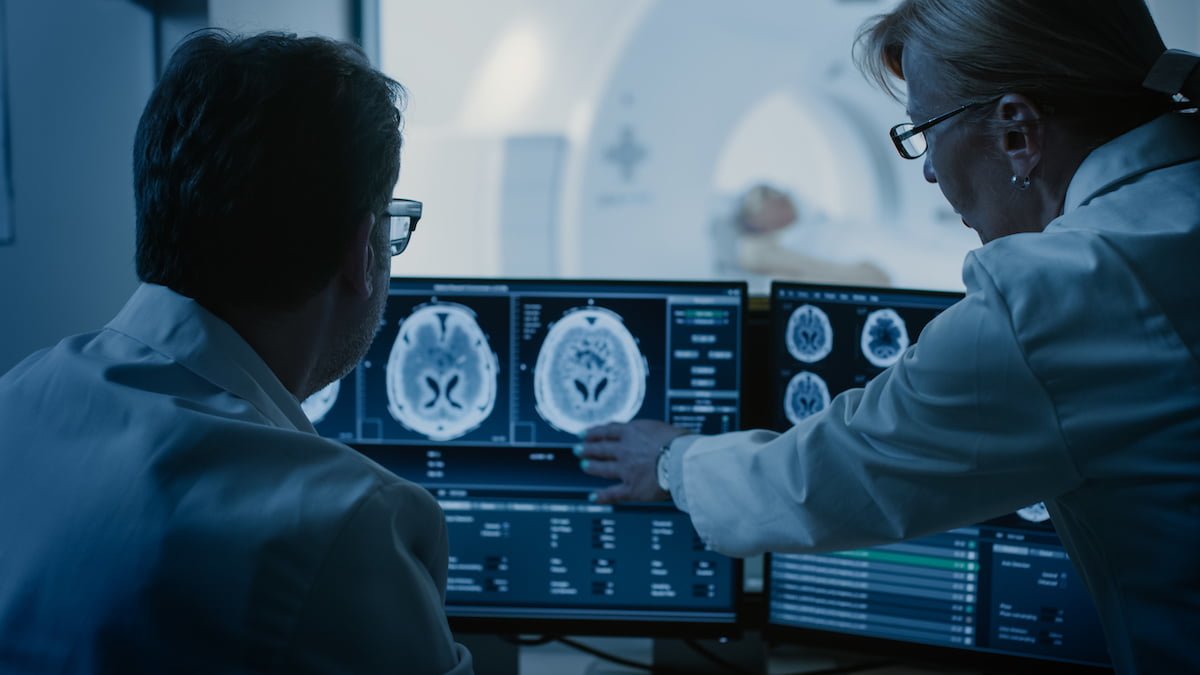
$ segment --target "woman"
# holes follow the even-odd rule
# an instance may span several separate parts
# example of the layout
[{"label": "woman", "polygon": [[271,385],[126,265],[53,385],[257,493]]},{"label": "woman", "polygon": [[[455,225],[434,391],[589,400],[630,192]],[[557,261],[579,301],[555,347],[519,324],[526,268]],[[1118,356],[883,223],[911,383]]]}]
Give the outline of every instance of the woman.
[{"label": "woman", "polygon": [[1165,47],[1142,0],[904,0],[895,10],[864,25],[858,44],[859,64],[890,91],[893,77],[906,82],[909,118],[890,133],[902,157],[924,159],[924,172],[984,243],[964,261],[965,299],[933,321],[901,361],[860,390],[848,391],[783,435],[758,430],[702,438],[650,420],[592,430],[580,450],[587,472],[622,481],[597,495],[601,501],[672,497],[714,548],[737,556],[768,550],[812,551],[880,544],[980,522],[1042,499],[1096,601],[1118,672],[1200,672],[1200,654],[1191,645],[1200,616],[1200,302],[1195,266],[1200,259],[1200,126],[1168,93],[1200,98],[1178,55],[1164,55]]}]

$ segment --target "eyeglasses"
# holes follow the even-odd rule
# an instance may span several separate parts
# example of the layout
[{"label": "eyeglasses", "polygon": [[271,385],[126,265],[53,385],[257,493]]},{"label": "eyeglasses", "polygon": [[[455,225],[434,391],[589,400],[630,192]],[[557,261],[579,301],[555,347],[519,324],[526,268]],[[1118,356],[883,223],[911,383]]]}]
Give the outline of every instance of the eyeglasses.
[{"label": "eyeglasses", "polygon": [[383,215],[389,220],[389,235],[390,253],[393,257],[402,253],[407,247],[422,215],[422,203],[414,200],[393,198],[390,202]]},{"label": "eyeglasses", "polygon": [[1000,99],[996,98],[988,101],[967,104],[917,125],[907,122],[901,123],[892,127],[889,134],[899,154],[905,159],[916,159],[924,155],[928,148],[924,132],[936,125],[949,119],[971,108],[992,103]]}]

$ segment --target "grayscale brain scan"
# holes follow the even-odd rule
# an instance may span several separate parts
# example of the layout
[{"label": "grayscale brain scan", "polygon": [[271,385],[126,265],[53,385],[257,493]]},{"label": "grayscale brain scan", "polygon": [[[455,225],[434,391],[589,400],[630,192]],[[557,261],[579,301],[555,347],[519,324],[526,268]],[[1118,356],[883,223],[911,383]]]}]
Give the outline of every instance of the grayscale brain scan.
[{"label": "grayscale brain scan", "polygon": [[1035,523],[1041,523],[1050,519],[1050,515],[1043,501],[1038,503],[1019,509],[1016,512],[1019,517],[1027,521]]},{"label": "grayscale brain scan", "polygon": [[786,416],[792,424],[796,424],[805,419],[827,408],[831,400],[829,389],[824,380],[816,374],[806,371],[801,371],[792,377],[787,386],[784,398],[784,407]]},{"label": "grayscale brain scan", "polygon": [[882,368],[889,367],[898,361],[910,344],[910,340],[905,323],[898,313],[891,309],[885,308],[870,313],[867,317],[861,337],[861,349],[863,354],[872,365]]},{"label": "grayscale brain scan", "polygon": [[434,441],[444,441],[460,437],[478,427],[493,411],[497,397],[499,366],[498,358],[470,308],[456,303],[433,302],[417,306],[401,324],[386,366],[386,387],[389,412],[401,425]]},{"label": "grayscale brain scan", "polygon": [[305,399],[301,404],[302,411],[313,425],[320,423],[331,410],[336,402],[340,389],[340,380],[335,380],[328,385]]},{"label": "grayscale brain scan", "polygon": [[645,396],[648,367],[634,337],[618,314],[604,308],[585,307],[569,310],[550,326],[539,352],[534,370],[534,389],[537,413],[556,429],[572,434],[578,434],[595,425],[610,422],[626,422],[633,418],[641,407]]},{"label": "grayscale brain scan", "polygon": [[833,333],[830,321],[826,313],[821,308],[806,304],[794,309],[787,323],[785,339],[788,352],[797,360],[806,363],[813,363],[825,358],[831,352],[833,344]]}]

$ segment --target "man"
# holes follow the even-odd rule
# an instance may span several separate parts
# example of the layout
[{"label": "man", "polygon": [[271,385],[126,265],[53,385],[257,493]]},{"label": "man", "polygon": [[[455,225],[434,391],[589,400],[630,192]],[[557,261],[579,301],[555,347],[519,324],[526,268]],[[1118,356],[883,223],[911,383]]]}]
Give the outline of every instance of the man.
[{"label": "man", "polygon": [[137,272],[143,283],[110,325],[33,355],[0,379],[0,672],[470,672],[471,658],[450,636],[443,609],[447,556],[444,518],[432,496],[339,444],[316,436],[299,402],[352,369],[371,342],[386,298],[390,258],[408,243],[407,222],[385,216],[399,169],[401,86],[371,68],[357,48],[327,40],[268,34],[243,39],[206,31],[181,44],[146,106],[135,140],[134,169],[137,210]]}]

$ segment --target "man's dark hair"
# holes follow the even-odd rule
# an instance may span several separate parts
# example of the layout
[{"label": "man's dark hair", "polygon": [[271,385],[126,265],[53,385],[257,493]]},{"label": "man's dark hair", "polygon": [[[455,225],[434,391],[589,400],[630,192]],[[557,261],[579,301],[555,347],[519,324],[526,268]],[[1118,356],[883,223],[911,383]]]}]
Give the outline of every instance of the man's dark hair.
[{"label": "man's dark hair", "polygon": [[147,104],[137,130],[133,156],[137,223],[136,268],[141,281],[163,285],[210,306],[291,307],[312,296],[331,279],[358,223],[369,214],[382,214],[398,176],[404,88],[372,67],[358,47],[323,38],[269,33],[242,38],[222,31],[208,30],[189,36],[175,52]]}]

